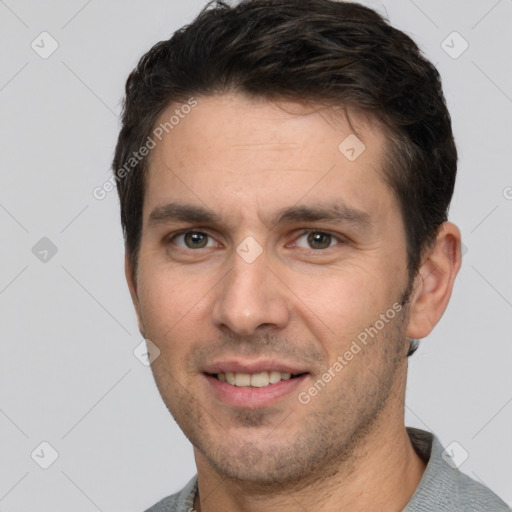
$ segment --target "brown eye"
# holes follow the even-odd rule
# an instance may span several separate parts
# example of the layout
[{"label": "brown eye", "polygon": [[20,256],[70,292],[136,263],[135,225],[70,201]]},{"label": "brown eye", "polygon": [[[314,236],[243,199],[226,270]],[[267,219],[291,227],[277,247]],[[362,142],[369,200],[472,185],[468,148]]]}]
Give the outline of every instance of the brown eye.
[{"label": "brown eye", "polygon": [[186,244],[189,248],[202,248],[206,246],[207,242],[207,235],[201,233],[197,233],[192,232],[184,234],[184,240]]},{"label": "brown eye", "polygon": [[[300,247],[308,249],[318,250],[330,248],[333,241],[340,241],[335,237],[329,233],[318,231],[309,231],[300,236],[297,240],[296,244]],[[299,243],[299,239],[300,240],[304,238],[306,238],[306,246]]]},{"label": "brown eye", "polygon": [[331,235],[326,233],[316,232],[318,233],[310,233],[308,236],[308,242],[313,249],[324,249],[329,247],[332,239]]},{"label": "brown eye", "polygon": [[[188,249],[201,249],[212,245],[208,245],[209,235],[201,232],[193,231],[188,232],[179,234],[173,237],[172,240],[174,243],[180,247]],[[183,240],[180,244],[180,240]]]}]

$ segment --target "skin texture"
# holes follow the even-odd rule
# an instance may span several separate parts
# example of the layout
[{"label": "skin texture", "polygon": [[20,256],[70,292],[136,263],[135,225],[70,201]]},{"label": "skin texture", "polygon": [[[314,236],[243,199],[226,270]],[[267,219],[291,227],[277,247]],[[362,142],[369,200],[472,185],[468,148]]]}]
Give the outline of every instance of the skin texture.
[{"label": "skin texture", "polygon": [[[412,448],[404,426],[404,405],[409,339],[426,337],[444,313],[460,263],[460,232],[449,222],[441,225],[435,245],[426,252],[407,303],[402,302],[409,285],[404,226],[394,194],[382,179],[380,167],[386,146],[386,136],[377,122],[355,110],[349,110],[351,126],[343,113],[289,102],[268,102],[232,93],[198,98],[198,106],[157,144],[151,153],[145,192],[141,246],[136,280],[126,258],[126,273],[141,332],[161,350],[152,365],[155,381],[167,407],[194,446],[199,482],[199,498],[193,506],[200,511],[314,510],[399,511],[407,504],[421,478],[425,465]],[[268,407],[233,407],[216,398],[203,372],[206,364],[227,359],[283,361],[309,372],[300,387]],[[361,332],[375,324],[387,310],[402,303],[403,307],[362,348],[306,405],[298,401],[298,394],[308,390],[351,346]],[[297,220],[274,224],[271,219],[282,208],[340,203],[364,213],[366,223],[349,220]],[[219,222],[168,220],[150,221],[150,213],[173,201],[202,207],[218,215]],[[354,132],[366,147],[358,158],[351,162],[337,147]],[[249,236],[255,239],[263,252],[249,264],[236,249]],[[160,118],[165,121],[179,105],[170,105]],[[196,238],[177,236],[185,229],[195,230]]]}]

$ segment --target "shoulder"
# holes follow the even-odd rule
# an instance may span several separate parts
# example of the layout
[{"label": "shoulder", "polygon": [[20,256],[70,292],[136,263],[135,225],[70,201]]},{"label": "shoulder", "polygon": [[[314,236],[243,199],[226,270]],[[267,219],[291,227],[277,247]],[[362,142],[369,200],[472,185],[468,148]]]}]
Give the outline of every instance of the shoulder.
[{"label": "shoulder", "polygon": [[163,499],[155,504],[144,512],[178,512],[178,505],[180,493],[176,493]]},{"label": "shoulder", "polygon": [[414,447],[417,452],[427,464],[425,471],[417,489],[403,512],[425,512],[433,510],[442,510],[448,512],[511,512],[510,507],[488,488],[468,476],[459,470],[459,466],[453,458],[454,449],[444,449],[438,438],[431,433],[418,429],[407,427],[407,431]]},{"label": "shoulder", "polygon": [[193,504],[197,489],[197,475],[195,475],[181,491],[166,497],[161,500],[145,511],[146,512],[191,512],[193,509]]},{"label": "shoulder", "polygon": [[488,488],[459,471],[456,475],[458,482],[459,499],[461,510],[475,512],[510,512],[511,508]]}]

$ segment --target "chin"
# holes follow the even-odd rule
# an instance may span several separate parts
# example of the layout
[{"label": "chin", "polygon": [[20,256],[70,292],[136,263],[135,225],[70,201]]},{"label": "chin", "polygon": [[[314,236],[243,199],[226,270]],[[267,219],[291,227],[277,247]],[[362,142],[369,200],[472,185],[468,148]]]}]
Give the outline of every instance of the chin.
[{"label": "chin", "polygon": [[247,485],[251,485],[256,488],[261,487],[267,490],[271,487],[296,486],[302,482],[304,483],[317,473],[318,468],[324,464],[325,454],[306,453],[300,443],[289,439],[283,439],[283,443],[290,444],[277,446],[269,443],[263,446],[257,446],[249,441],[240,443],[238,447],[233,443],[226,446],[218,446],[215,450],[198,448],[204,457],[217,473],[234,481]]}]

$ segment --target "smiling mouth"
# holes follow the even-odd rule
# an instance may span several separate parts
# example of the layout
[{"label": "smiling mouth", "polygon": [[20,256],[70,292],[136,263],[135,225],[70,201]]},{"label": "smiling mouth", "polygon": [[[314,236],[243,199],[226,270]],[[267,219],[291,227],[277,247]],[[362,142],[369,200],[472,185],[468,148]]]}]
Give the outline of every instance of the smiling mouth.
[{"label": "smiling mouth", "polygon": [[293,374],[284,372],[274,371],[264,371],[256,373],[229,372],[213,374],[207,374],[222,382],[224,382],[235,387],[248,387],[261,388],[271,386],[280,382],[283,380],[288,380],[296,378],[306,374],[304,373]]}]

